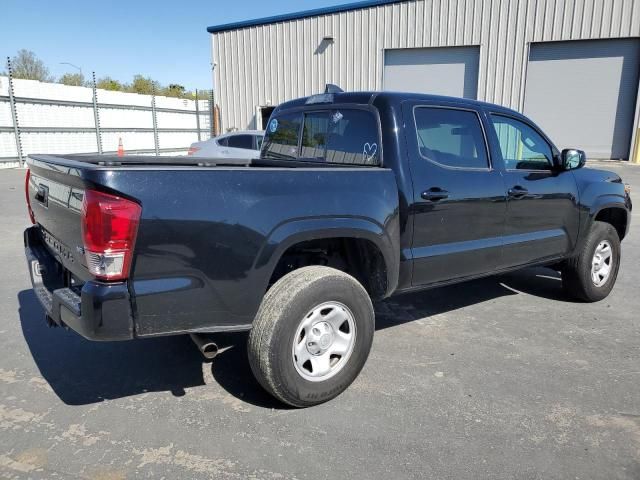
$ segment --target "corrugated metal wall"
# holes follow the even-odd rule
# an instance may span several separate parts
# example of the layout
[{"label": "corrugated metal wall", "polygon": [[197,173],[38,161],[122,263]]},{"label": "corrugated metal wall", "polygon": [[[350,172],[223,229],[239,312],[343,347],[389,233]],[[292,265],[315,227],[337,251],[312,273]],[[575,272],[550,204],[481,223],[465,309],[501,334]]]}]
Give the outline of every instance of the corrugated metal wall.
[{"label": "corrugated metal wall", "polygon": [[[246,28],[212,34],[212,52],[216,62],[215,79],[217,101],[221,108],[223,128],[253,128],[257,106],[276,105],[286,100],[320,92],[326,83],[335,83],[347,90],[373,90],[382,88],[384,49],[393,48],[480,45],[478,99],[522,110],[529,42],[626,37],[640,37],[640,0],[417,0]],[[324,35],[333,35],[335,43],[321,42]]]}]

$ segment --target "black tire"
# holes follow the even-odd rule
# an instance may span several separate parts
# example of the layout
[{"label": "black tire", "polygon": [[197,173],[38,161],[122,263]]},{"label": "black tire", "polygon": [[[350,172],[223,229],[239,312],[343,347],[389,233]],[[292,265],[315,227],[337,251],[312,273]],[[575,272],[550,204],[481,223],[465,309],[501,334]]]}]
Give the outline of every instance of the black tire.
[{"label": "black tire", "polygon": [[[254,322],[248,341],[248,355],[251,368],[256,378],[262,387],[282,402],[295,407],[306,407],[325,402],[339,395],[354,381],[365,364],[371,348],[375,326],[373,306],[367,292],[355,278],[336,269],[320,266],[310,266],[293,271],[277,281],[266,294]],[[351,352],[343,366],[333,376],[322,381],[309,381],[300,374],[294,364],[293,348],[295,336],[299,326],[312,310],[326,302],[340,302],[352,312],[355,325],[355,338]]]},{"label": "black tire", "polygon": [[[587,302],[594,302],[602,300],[608,296],[615,284],[620,264],[621,244],[617,232],[613,226],[607,223],[595,221],[592,225],[581,251],[575,256],[566,260],[562,273],[563,288],[567,294],[573,298]],[[591,276],[592,262],[596,249],[602,242],[608,242],[612,251],[610,273],[605,283],[600,286],[596,285]]]}]

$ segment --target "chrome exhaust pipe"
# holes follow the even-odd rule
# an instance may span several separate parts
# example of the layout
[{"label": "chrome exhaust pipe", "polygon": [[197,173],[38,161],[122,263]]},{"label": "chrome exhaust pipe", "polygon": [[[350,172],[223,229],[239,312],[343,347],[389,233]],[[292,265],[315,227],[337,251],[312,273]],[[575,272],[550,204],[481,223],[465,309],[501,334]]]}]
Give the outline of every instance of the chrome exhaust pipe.
[{"label": "chrome exhaust pipe", "polygon": [[212,341],[206,336],[202,334],[195,334],[191,333],[190,336],[192,340],[198,348],[204,357],[209,360],[215,358],[218,353],[218,347],[216,343]]}]

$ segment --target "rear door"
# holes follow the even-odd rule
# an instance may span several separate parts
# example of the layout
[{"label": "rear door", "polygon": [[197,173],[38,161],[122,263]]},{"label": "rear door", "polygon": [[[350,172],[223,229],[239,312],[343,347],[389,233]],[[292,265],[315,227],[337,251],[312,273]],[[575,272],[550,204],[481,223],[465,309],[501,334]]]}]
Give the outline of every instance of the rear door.
[{"label": "rear door", "polygon": [[507,216],[503,262],[505,267],[520,265],[565,255],[574,247],[578,232],[577,186],[571,171],[560,171],[554,167],[554,157],[560,153],[534,125],[523,118],[494,112],[489,115],[491,125],[490,132],[497,156],[501,156],[505,167],[504,175],[507,192]]},{"label": "rear door", "polygon": [[407,136],[407,147],[414,190],[412,208],[414,228],[412,252],[414,262],[413,285],[424,285],[483,274],[498,268],[501,263],[502,237],[504,233],[506,217],[506,194],[500,171],[493,167],[483,125],[478,112],[463,105],[452,104],[447,106],[406,102],[403,107]]}]

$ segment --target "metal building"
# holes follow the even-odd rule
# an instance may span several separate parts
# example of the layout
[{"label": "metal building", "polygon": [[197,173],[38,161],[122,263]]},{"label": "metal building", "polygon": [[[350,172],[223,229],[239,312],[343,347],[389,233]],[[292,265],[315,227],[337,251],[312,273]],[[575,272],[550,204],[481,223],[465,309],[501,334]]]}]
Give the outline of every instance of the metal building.
[{"label": "metal building", "polygon": [[210,27],[216,101],[220,105],[222,129],[263,128],[273,107],[286,100],[321,92],[326,83],[334,83],[346,90],[399,90],[462,96],[504,105],[523,112],[533,118],[551,137],[560,148],[571,146],[584,149],[591,158],[640,159],[640,79],[640,0],[370,0],[346,5]]}]

